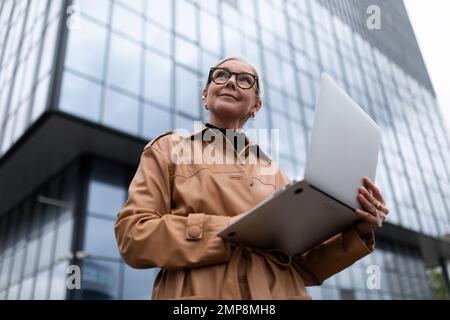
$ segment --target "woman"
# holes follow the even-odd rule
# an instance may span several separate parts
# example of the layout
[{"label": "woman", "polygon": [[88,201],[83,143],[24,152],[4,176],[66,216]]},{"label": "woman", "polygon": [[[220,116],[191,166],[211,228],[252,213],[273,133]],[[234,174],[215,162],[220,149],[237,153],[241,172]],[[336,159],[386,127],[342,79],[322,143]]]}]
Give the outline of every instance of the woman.
[{"label": "woman", "polygon": [[[364,187],[359,188],[358,199],[365,210],[356,210],[355,214],[362,219],[358,224],[308,251],[292,257],[281,251],[264,251],[229,243],[218,237],[217,233],[242,213],[253,207],[273,193],[290,182],[281,169],[272,175],[262,174],[260,168],[272,165],[270,158],[244,136],[245,145],[239,145],[235,139],[225,139],[226,157],[230,155],[229,150],[231,145],[233,162],[221,164],[205,161],[182,162],[174,149],[187,143],[198,150],[205,150],[212,144],[211,139],[204,139],[207,133],[217,138],[230,128],[238,136],[243,134],[240,130],[249,117],[255,117],[261,106],[261,81],[255,68],[243,60],[236,58],[228,58],[219,62],[210,72],[203,94],[203,104],[210,112],[210,122],[194,133],[181,137],[170,132],[153,140],[144,148],[139,166],[129,188],[129,198],[118,215],[115,227],[117,241],[122,256],[129,265],[136,268],[161,267],[154,285],[152,299],[310,299],[304,286],[319,285],[325,280],[373,251],[375,243],[373,231],[379,227],[374,215],[378,210],[384,222],[388,211],[380,191],[369,179],[364,179]],[[213,148],[214,153],[223,155],[223,146]],[[250,163],[242,161],[252,156],[258,161]],[[184,157],[193,160],[193,153],[185,152]]]}]

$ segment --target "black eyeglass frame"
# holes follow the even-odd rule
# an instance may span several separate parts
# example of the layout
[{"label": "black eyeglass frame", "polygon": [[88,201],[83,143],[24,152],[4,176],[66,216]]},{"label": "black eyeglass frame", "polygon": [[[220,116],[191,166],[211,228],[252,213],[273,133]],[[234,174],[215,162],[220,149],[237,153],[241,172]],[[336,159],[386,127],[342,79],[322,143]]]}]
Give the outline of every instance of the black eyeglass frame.
[{"label": "black eyeglass frame", "polygon": [[[256,83],[256,91],[259,96],[259,81],[258,76],[255,75],[250,73],[244,72],[238,72],[240,73],[232,72],[228,69],[217,67],[211,67],[210,70],[208,77],[208,85],[212,82],[216,83],[217,84],[224,84],[222,83],[217,83],[212,79],[212,75],[215,70],[222,70],[228,72],[230,75],[230,79],[232,75],[235,75],[236,81],[236,85],[237,83],[238,87],[245,90],[253,88]],[[240,74],[244,74],[252,76],[255,80],[252,86],[248,88],[242,88],[238,83],[237,78]]]}]

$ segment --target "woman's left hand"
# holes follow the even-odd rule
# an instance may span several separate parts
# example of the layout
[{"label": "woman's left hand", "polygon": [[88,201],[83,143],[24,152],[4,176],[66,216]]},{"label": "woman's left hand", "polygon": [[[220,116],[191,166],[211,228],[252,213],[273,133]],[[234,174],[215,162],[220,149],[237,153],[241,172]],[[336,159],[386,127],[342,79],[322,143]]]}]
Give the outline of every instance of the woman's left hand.
[{"label": "woman's left hand", "polygon": [[356,214],[364,220],[356,224],[355,228],[359,235],[363,237],[381,227],[383,222],[384,222],[389,211],[386,206],[385,202],[378,187],[377,188],[369,178],[365,177],[363,180],[364,186],[361,186],[358,191],[358,200],[364,209],[365,210],[356,209]]}]

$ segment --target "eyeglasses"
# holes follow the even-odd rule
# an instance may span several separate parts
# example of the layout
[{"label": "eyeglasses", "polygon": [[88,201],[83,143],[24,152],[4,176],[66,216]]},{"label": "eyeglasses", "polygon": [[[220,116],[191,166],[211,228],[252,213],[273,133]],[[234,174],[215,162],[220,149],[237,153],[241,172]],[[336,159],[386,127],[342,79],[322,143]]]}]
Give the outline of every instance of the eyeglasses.
[{"label": "eyeglasses", "polygon": [[212,81],[217,84],[224,84],[230,79],[232,75],[235,75],[236,82],[238,86],[242,89],[249,89],[253,87],[256,83],[257,88],[257,92],[259,92],[258,76],[254,75],[246,72],[236,73],[223,68],[211,68],[208,79],[208,85]]}]

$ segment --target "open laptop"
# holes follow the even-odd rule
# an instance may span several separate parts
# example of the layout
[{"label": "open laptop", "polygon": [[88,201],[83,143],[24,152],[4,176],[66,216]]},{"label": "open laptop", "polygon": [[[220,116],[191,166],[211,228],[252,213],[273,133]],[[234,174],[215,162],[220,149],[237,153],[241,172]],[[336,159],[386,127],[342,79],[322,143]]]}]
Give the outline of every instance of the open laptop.
[{"label": "open laptop", "polygon": [[360,207],[357,197],[359,187],[365,175],[374,182],[381,140],[381,131],[374,121],[335,83],[329,75],[322,73],[320,90],[316,105],[313,128],[311,134],[304,176],[302,181],[290,183],[250,210],[239,219],[217,234],[224,239],[261,249],[280,249],[294,255],[310,249],[351,226],[359,218],[353,210]]}]

